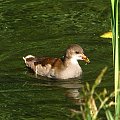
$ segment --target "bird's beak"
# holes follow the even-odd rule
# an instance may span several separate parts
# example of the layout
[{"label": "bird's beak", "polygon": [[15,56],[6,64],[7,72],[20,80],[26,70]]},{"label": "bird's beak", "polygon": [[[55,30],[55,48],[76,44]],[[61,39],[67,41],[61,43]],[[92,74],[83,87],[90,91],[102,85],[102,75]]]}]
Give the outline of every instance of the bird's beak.
[{"label": "bird's beak", "polygon": [[90,60],[86,57],[88,56],[85,56],[82,52],[81,56],[83,61],[84,60],[86,63],[90,63]]}]

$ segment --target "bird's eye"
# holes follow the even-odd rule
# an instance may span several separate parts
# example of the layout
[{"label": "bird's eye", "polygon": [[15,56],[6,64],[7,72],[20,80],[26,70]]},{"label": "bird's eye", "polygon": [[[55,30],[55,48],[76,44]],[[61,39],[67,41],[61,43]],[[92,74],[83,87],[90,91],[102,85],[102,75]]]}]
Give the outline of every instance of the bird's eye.
[{"label": "bird's eye", "polygon": [[77,51],[74,53],[79,54],[79,52]]}]

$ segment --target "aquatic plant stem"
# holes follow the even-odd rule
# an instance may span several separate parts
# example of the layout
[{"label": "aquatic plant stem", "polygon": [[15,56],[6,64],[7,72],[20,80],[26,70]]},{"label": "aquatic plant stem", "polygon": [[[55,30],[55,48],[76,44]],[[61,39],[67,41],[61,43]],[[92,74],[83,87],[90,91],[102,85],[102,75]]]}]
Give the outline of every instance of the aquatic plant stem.
[{"label": "aquatic plant stem", "polygon": [[120,116],[120,91],[119,93],[120,86],[120,82],[119,71],[119,67],[120,63],[119,58],[120,51],[119,50],[119,40],[118,35],[119,37],[118,32],[118,0],[111,0],[112,12],[112,32],[113,36],[112,40],[113,50],[113,60],[114,68],[115,88],[115,120],[118,120]]}]

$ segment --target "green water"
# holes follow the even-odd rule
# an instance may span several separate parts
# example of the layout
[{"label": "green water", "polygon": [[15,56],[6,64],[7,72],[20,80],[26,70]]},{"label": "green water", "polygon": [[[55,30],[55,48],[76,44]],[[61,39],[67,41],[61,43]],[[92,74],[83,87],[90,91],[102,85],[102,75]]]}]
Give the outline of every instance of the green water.
[{"label": "green water", "polygon": [[[0,0],[0,120],[65,120],[74,119],[69,117],[71,116],[70,109],[78,108],[78,106],[65,95],[71,91],[78,90],[85,82],[89,82],[92,85],[95,79],[102,69],[106,66],[108,66],[108,70],[102,81],[101,85],[99,86],[99,90],[102,90],[104,87],[112,91],[113,85],[112,51],[111,39],[105,39],[98,37],[102,34],[109,31],[111,26],[110,19],[110,0],[82,0],[26,0]],[[31,73],[28,70],[25,66],[22,57],[26,55],[31,54],[39,56],[62,57],[67,46],[72,43],[76,43],[82,46],[86,54],[89,58],[91,62],[88,66],[84,62],[80,62],[82,68],[84,72],[83,76],[81,80],[61,81],[55,81],[45,78],[37,78]]]}]

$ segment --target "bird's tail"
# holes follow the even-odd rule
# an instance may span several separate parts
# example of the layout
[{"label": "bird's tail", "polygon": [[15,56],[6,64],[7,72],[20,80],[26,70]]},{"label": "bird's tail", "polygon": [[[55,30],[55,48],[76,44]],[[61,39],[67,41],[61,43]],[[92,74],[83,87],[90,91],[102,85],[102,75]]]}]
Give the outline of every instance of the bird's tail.
[{"label": "bird's tail", "polygon": [[35,60],[35,56],[31,55],[27,55],[26,57],[23,57],[23,59],[27,67],[31,68],[34,72],[36,68],[36,66],[34,64]]}]

